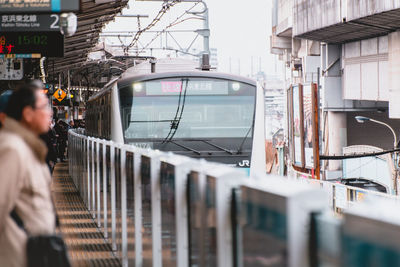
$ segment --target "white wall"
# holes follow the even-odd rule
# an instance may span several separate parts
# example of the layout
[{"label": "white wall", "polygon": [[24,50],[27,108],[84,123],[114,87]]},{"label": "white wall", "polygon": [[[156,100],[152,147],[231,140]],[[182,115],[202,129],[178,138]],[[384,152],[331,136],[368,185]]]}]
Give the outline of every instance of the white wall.
[{"label": "white wall", "polygon": [[389,74],[389,87],[390,93],[389,91],[390,96],[389,107],[389,118],[400,118],[400,107],[399,103],[400,95],[400,31],[389,34],[389,66],[388,70]]},{"label": "white wall", "polygon": [[389,101],[388,58],[388,36],[380,37],[343,44],[342,49],[343,83],[343,95],[344,99],[353,100],[387,101]]}]

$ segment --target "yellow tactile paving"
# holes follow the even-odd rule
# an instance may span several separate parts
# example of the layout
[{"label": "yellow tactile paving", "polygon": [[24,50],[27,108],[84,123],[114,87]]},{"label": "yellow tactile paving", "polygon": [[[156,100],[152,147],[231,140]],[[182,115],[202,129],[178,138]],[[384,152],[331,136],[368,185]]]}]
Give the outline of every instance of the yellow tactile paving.
[{"label": "yellow tactile paving", "polygon": [[53,176],[53,184],[52,188],[55,205],[60,221],[60,230],[69,249],[70,258],[74,267],[87,266],[121,266],[120,260],[112,253],[110,244],[106,242],[101,232],[85,207],[81,198],[68,174],[68,163],[59,163],[56,167]]}]

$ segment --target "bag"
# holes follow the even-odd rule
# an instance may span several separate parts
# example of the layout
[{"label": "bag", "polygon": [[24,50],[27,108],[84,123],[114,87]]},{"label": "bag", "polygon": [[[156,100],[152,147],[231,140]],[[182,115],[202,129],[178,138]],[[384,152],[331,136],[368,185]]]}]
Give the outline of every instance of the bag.
[{"label": "bag", "polygon": [[[46,235],[30,236],[28,233],[27,252],[27,259],[28,267],[69,267],[71,266],[68,255],[66,246],[61,236],[55,234],[53,235]],[[14,209],[10,215],[17,225],[21,228],[27,233],[26,229],[24,228],[22,219],[18,215]]]},{"label": "bag", "polygon": [[27,255],[28,267],[70,267],[69,259],[67,253],[67,248],[61,236],[55,235],[41,235],[37,236],[33,236],[28,238],[27,247]]}]

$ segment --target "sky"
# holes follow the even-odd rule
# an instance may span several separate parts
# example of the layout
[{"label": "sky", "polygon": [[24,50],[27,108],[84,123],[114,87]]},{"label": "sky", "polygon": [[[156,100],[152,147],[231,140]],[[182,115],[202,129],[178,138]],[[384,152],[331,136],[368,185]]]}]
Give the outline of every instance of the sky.
[{"label": "sky", "polygon": [[[275,62],[277,57],[269,53],[269,37],[271,33],[271,1],[263,0],[240,1],[236,0],[205,0],[209,10],[210,42],[210,47],[218,49],[218,70],[246,76],[257,72],[260,68],[259,62],[261,61],[261,70],[268,74],[274,75],[278,71]],[[190,14],[186,14],[179,20],[188,19],[177,25],[167,29],[172,30],[187,30],[188,32],[171,33],[172,37],[168,36],[167,45],[164,37],[161,42],[160,36],[148,46],[157,48],[162,47],[187,48],[196,36],[194,30],[203,28],[203,21]],[[139,19],[142,28],[148,25],[157,14],[161,7],[162,2],[156,1],[141,1],[129,0],[129,9],[122,11],[124,15],[133,14],[148,15],[148,18]],[[163,30],[187,10],[193,7],[194,3],[179,3],[171,8],[151,30]],[[136,31],[138,27],[137,18],[117,18],[104,29],[104,32],[117,31]],[[106,41],[115,45],[120,45],[122,40],[126,45],[132,41],[131,37],[112,38],[108,37]],[[142,45],[147,45],[157,34],[149,32],[142,35],[139,40]],[[172,51],[153,50],[153,55],[159,57],[171,56],[175,57],[176,53]],[[192,47],[202,50],[203,44],[202,38],[197,38]],[[202,5],[198,4],[191,11],[199,11],[203,9]],[[148,50],[140,55],[149,55]],[[253,68],[250,66],[253,58]]]}]

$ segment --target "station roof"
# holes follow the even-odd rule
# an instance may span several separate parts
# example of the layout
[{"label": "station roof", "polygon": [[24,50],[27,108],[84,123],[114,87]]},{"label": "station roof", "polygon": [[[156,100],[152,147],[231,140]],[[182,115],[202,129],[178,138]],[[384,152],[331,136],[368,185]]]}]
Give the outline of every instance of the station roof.
[{"label": "station roof", "polygon": [[99,39],[99,35],[104,25],[113,20],[116,15],[121,12],[121,10],[127,6],[128,0],[104,0],[100,1],[90,0],[81,0],[81,12],[77,14],[78,20],[78,25],[76,33],[73,36],[65,37],[64,46],[65,52],[63,58],[58,58],[54,60],[54,64],[49,64],[49,72],[56,73],[81,66],[87,59],[88,53],[92,51],[98,43]]},{"label": "station roof", "polygon": [[336,24],[303,33],[294,37],[300,38],[335,44],[343,43],[365,39],[385,35],[400,29],[400,9],[394,9],[389,11],[375,14],[363,17],[349,21]]}]

